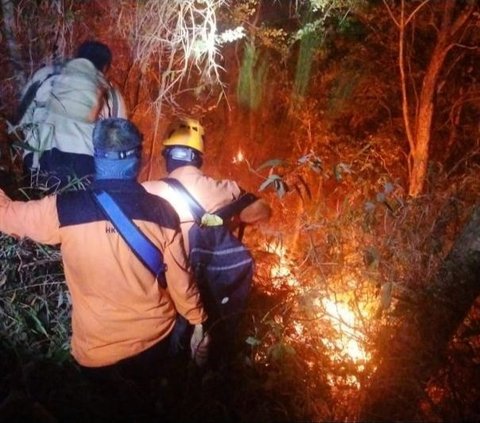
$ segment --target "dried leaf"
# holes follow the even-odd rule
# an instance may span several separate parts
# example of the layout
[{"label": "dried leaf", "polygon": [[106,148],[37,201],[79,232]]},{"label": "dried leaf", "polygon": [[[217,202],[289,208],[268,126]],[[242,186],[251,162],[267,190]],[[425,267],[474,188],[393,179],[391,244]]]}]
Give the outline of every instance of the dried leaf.
[{"label": "dried leaf", "polygon": [[250,336],[244,341],[247,343],[247,344],[253,347],[261,345],[261,341],[254,337]]},{"label": "dried leaf", "polygon": [[382,284],[380,291],[380,306],[382,310],[385,310],[389,308],[391,304],[393,288],[393,283],[389,282]]},{"label": "dried leaf", "polygon": [[367,268],[371,270],[376,269],[378,268],[380,257],[378,250],[375,247],[371,246],[367,248],[366,248],[364,252],[364,263],[366,264]]},{"label": "dried leaf", "polygon": [[274,175],[269,175],[269,177],[260,185],[259,190],[259,191],[263,191],[266,188],[271,184],[272,184],[277,180],[281,180],[281,178],[279,175],[273,174]]},{"label": "dried leaf", "polygon": [[268,167],[272,167],[279,166],[286,163],[284,160],[278,159],[272,159],[265,162],[256,169],[257,172]]},{"label": "dried leaf", "polygon": [[304,179],[300,176],[298,176],[298,179],[303,187],[304,187],[305,191],[306,192],[309,199],[310,199],[311,201],[312,197],[311,191],[308,185]]}]

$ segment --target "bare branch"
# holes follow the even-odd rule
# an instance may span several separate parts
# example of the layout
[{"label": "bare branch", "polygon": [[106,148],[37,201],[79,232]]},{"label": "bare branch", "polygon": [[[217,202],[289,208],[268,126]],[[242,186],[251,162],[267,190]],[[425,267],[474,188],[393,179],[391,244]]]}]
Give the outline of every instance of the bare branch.
[{"label": "bare branch", "polygon": [[393,13],[388,4],[386,1],[387,0],[382,0],[385,6],[390,17],[397,27],[400,27],[400,23],[397,20],[393,14]]},{"label": "bare branch", "polygon": [[414,10],[405,21],[405,26],[406,24],[407,26],[410,21],[416,14],[421,8],[429,2],[432,0],[425,0],[418,6]]},{"label": "bare branch", "polygon": [[404,19],[404,13],[405,5],[404,0],[402,0],[401,5],[401,15],[399,29],[400,29],[399,36],[399,67],[401,80],[402,98],[402,108],[405,127],[407,138],[411,153],[415,155],[415,150],[416,148],[412,131],[411,126],[409,106],[408,99],[406,77],[405,78],[404,47],[404,32],[405,28]]},{"label": "bare branch", "polygon": [[467,6],[460,14],[454,22],[451,29],[450,34],[451,37],[455,36],[456,33],[464,26],[467,21],[471,16],[472,15],[475,8],[475,5],[472,3]]}]

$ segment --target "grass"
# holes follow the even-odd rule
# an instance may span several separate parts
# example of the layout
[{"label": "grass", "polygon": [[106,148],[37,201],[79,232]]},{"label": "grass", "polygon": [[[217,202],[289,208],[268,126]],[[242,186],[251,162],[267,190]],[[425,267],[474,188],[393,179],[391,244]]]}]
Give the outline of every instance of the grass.
[{"label": "grass", "polygon": [[[385,140],[374,147],[360,149],[349,141],[340,146],[342,168],[338,166],[338,155],[318,144],[316,150],[323,163],[315,169],[291,163],[292,169],[281,169],[286,185],[292,186],[300,177],[311,189],[300,198],[298,190],[288,189],[281,198],[267,189],[263,193],[275,210],[273,219],[268,225],[246,230],[245,241],[253,251],[257,266],[254,288],[238,334],[235,358],[226,372],[200,371],[186,361],[172,361],[168,376],[151,380],[150,392],[156,418],[166,422],[235,421],[255,422],[332,421],[352,421],[358,416],[363,388],[374,370],[375,336],[383,325],[395,327],[403,318],[396,314],[396,303],[413,300],[424,281],[434,274],[468,215],[480,189],[475,165],[462,175],[446,175],[441,172],[431,173],[429,183],[430,192],[418,200],[408,200],[393,176],[383,170],[395,168],[395,157]],[[83,379],[68,353],[71,305],[66,287],[58,248],[0,235],[0,308],[2,341],[0,345],[0,416],[10,420],[65,421],[121,421],[126,412],[142,409],[145,399],[128,384],[121,384],[116,391],[100,391]],[[428,397],[433,405],[425,413],[425,420],[456,416],[449,405],[462,408],[464,417],[474,415],[475,403],[466,387],[458,399],[458,382],[440,374],[434,380]],[[449,371],[465,379],[464,350],[473,341],[468,337],[458,337],[452,350]],[[475,309],[469,318],[473,323],[478,321]],[[442,402],[437,398],[439,389],[446,393]],[[266,167],[256,171],[268,174],[272,170]],[[119,411],[119,400],[128,407]],[[150,421],[138,416],[138,421]]]}]

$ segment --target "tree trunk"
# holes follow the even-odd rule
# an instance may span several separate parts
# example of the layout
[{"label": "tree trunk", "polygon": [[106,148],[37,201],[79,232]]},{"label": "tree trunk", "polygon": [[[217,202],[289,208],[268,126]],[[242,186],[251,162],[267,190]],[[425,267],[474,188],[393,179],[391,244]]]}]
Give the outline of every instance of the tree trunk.
[{"label": "tree trunk", "polygon": [[413,421],[422,419],[417,410],[419,403],[425,394],[425,388],[429,380],[441,366],[445,359],[448,346],[458,327],[463,321],[480,292],[480,206],[477,206],[436,277],[426,285],[426,289],[420,293],[414,305],[403,304],[397,308],[398,314],[405,317],[399,328],[385,330],[382,334],[378,355],[380,359],[378,367],[365,394],[360,421],[378,422],[397,421]]},{"label": "tree trunk", "polygon": [[415,126],[414,143],[415,147],[412,153],[412,169],[409,184],[409,195],[415,197],[422,193],[424,188],[427,172],[431,134],[431,130],[434,108],[435,93],[439,77],[447,52],[447,47],[444,42],[438,42],[433,53],[424,78],[419,100],[417,121]]},{"label": "tree trunk", "polygon": [[26,82],[26,76],[22,66],[21,53],[15,36],[16,30],[16,23],[14,5],[12,0],[2,0],[1,5],[2,9],[4,33],[8,48],[12,65],[12,69],[17,85],[19,94]]},{"label": "tree trunk", "polygon": [[[477,6],[475,2],[468,3],[454,19],[455,8],[459,2],[455,0],[444,0],[442,21],[438,32],[437,41],[424,76],[416,113],[413,138],[409,138],[411,161],[411,168],[409,184],[409,196],[416,197],[423,192],[427,174],[429,155],[429,149],[431,141],[432,126],[435,104],[435,95],[440,75],[446,58],[449,51],[462,35],[462,31]],[[409,115],[405,110],[406,105],[404,104],[404,118],[408,136],[411,124]],[[403,60],[400,60],[401,72],[405,72],[403,65]],[[403,25],[399,36],[404,37]],[[402,25],[405,23],[402,17]],[[403,54],[402,49],[399,54]],[[406,22],[410,21],[409,17]]]}]

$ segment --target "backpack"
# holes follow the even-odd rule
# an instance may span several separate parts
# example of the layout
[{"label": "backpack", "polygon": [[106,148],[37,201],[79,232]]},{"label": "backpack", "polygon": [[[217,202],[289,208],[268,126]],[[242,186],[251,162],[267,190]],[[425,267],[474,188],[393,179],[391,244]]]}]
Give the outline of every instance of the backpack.
[{"label": "backpack", "polygon": [[67,61],[60,74],[53,83],[52,91],[47,102],[47,107],[49,111],[62,115],[68,118],[90,123],[95,121],[104,103],[104,99],[109,86],[105,78],[101,72],[96,69],[92,62],[87,59],[81,58],[77,58]]},{"label": "backpack", "polygon": [[[109,117],[117,116],[119,109],[119,102],[116,91],[92,62],[83,58],[75,58],[62,63],[39,69],[33,77],[33,81],[23,95],[17,114],[17,124],[21,126],[24,138],[23,142],[17,144],[23,151],[24,168],[34,172],[35,184],[68,184],[71,177],[83,177],[93,173],[93,154],[92,135],[95,119],[103,117],[107,105]],[[39,179],[38,169],[42,171],[43,176]]]},{"label": "backpack", "polygon": [[228,226],[228,221],[246,207],[258,199],[253,194],[247,193],[228,205],[208,214],[197,201],[179,181],[173,178],[165,178],[164,181],[178,192],[189,206],[191,212],[195,219],[195,223],[189,231],[189,261],[210,321],[216,322],[220,320],[233,322],[237,321],[244,309],[250,292],[254,269],[254,261],[249,249],[232,232]]},{"label": "backpack", "polygon": [[[116,92],[103,75],[91,62],[83,58],[74,58],[62,64],[55,64],[51,72],[44,77],[32,83],[22,97],[14,122],[16,125],[20,122],[31,105],[36,99],[38,90],[48,81],[51,87],[46,102],[37,102],[36,107],[42,107],[69,118],[90,123],[95,121],[102,107],[106,103],[109,108],[109,117],[118,117],[119,102]],[[111,99],[111,107],[108,101],[109,95]]]}]

